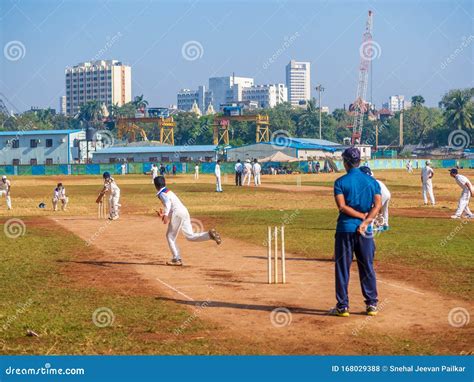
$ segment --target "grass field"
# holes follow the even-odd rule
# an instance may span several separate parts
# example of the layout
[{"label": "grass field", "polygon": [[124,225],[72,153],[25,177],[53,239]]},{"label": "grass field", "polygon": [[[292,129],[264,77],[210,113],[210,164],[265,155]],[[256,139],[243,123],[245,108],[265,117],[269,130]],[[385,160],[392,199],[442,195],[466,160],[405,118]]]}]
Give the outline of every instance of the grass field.
[{"label": "grass field", "polygon": [[[96,219],[97,210],[94,202],[101,185],[101,177],[84,176],[80,177],[12,177],[13,211],[6,211],[4,204],[0,210],[2,224],[15,216],[25,223],[25,234],[16,240],[0,234],[2,250],[0,270],[0,354],[168,354],[265,353],[265,349],[235,336],[217,337],[211,335],[216,324],[196,316],[184,329],[182,335],[176,337],[174,330],[191,317],[188,309],[171,301],[157,299],[155,289],[128,271],[121,273],[106,268],[78,274],[70,261],[100,256],[102,243],[90,248],[78,237],[53,222],[50,217],[78,216]],[[223,235],[250,244],[261,245],[268,225],[285,224],[290,232],[286,241],[287,251],[311,259],[329,260],[332,256],[336,215],[332,193],[332,183],[340,174],[263,176],[263,188],[235,188],[231,175],[224,177],[224,194],[215,194],[212,176],[204,176],[196,183],[188,174],[169,179],[169,185],[187,205],[193,217],[200,220],[207,226],[216,225]],[[460,190],[446,170],[437,170],[434,185],[437,207],[422,207],[419,174],[410,175],[403,171],[381,171],[376,174],[392,191],[391,230],[376,237],[377,248],[376,263],[380,273],[442,295],[468,302],[474,297],[472,291],[474,268],[472,259],[474,230],[472,222],[448,219],[456,206]],[[122,215],[149,216],[160,206],[149,177],[138,175],[116,176],[122,191]],[[63,181],[70,199],[69,211],[52,213],[51,208],[52,189],[58,181]],[[98,306],[110,307],[118,318],[112,327],[103,328],[91,324],[91,314]],[[405,339],[384,343],[385,352],[401,354]],[[130,281],[137,288],[120,288],[121,279]],[[104,274],[116,281],[113,285],[100,281]],[[428,347],[412,347],[410,353],[424,352]],[[26,337],[27,329],[34,330],[40,337]],[[36,207],[42,200],[48,205],[45,210]],[[474,180],[474,171],[468,170],[465,174]],[[435,343],[428,350],[436,354],[437,350]],[[153,239],[164,241],[163,236]]]}]

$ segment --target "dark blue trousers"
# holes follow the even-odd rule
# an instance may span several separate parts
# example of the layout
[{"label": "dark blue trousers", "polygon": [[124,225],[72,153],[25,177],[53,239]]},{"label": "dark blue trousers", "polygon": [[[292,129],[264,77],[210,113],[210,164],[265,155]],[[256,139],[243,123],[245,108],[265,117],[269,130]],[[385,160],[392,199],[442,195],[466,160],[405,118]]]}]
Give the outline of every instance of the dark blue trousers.
[{"label": "dark blue trousers", "polygon": [[345,232],[336,232],[335,239],[335,271],[337,308],[349,308],[348,287],[350,276],[350,270],[354,253],[357,261],[362,292],[366,305],[377,305],[378,300],[377,297],[376,276],[373,266],[373,262],[375,251],[375,245],[373,237],[365,237],[357,233]]}]

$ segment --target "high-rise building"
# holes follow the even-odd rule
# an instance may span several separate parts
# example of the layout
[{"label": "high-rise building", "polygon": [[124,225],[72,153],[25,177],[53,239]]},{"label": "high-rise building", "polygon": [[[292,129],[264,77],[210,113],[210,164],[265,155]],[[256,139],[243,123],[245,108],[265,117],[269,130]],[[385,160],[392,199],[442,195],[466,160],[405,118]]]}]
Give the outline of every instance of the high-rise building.
[{"label": "high-rise building", "polygon": [[392,113],[407,109],[411,107],[411,102],[405,99],[404,95],[394,95],[389,97],[389,101],[387,105],[387,107]]},{"label": "high-rise building", "polygon": [[310,62],[303,62],[292,60],[286,67],[286,85],[288,89],[288,101],[294,106],[299,106],[301,102],[308,101],[311,97],[310,65]]},{"label": "high-rise building", "polygon": [[79,110],[82,105],[89,101],[96,100],[107,106],[114,104],[120,106],[131,101],[131,67],[116,60],[96,60],[98,61],[84,62],[75,66],[66,68],[65,72],[66,92],[66,111],[68,115],[75,115]]},{"label": "high-rise building", "polygon": [[283,84],[270,84],[266,85],[256,85],[248,87],[242,89],[242,101],[255,101],[260,108],[271,108],[279,104],[287,101],[287,87]]},{"label": "high-rise building", "polygon": [[59,113],[65,115],[67,112],[67,100],[66,96],[60,96],[59,99]]},{"label": "high-rise building", "polygon": [[221,111],[221,105],[231,103],[235,101],[242,101],[242,89],[253,86],[255,82],[253,78],[230,76],[224,77],[215,77],[209,78],[209,89],[212,93],[213,101],[213,106],[216,111]]},{"label": "high-rise building", "polygon": [[177,106],[178,110],[185,111],[191,111],[194,103],[196,103],[202,114],[206,114],[205,113],[208,107],[212,102],[212,92],[206,90],[205,86],[199,86],[197,90],[184,89],[180,90],[177,94]]}]

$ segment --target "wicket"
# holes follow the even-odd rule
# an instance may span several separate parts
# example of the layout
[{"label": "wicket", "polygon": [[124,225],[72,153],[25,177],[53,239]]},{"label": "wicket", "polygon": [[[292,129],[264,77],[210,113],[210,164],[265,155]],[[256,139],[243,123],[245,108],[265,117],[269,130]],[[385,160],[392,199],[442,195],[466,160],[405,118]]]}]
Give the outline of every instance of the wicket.
[{"label": "wicket", "polygon": [[108,216],[108,203],[103,201],[102,201],[98,203],[98,219],[106,219]]},{"label": "wicket", "polygon": [[[267,262],[268,284],[272,284],[272,260],[274,261],[274,276],[273,283],[279,283],[278,260],[278,232],[279,230],[277,226],[275,226],[272,233],[272,227],[268,226],[268,238],[267,253],[268,257]],[[285,243],[284,226],[280,226],[281,250],[281,283],[286,284],[286,268],[285,247]],[[273,236],[274,255],[274,259],[272,259],[272,236]]]}]

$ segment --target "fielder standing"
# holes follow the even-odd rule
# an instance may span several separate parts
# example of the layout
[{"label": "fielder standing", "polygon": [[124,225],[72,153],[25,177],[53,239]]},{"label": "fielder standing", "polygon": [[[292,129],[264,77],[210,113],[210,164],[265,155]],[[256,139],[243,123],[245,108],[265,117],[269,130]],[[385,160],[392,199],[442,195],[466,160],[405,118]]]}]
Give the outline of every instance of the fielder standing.
[{"label": "fielder standing", "polygon": [[236,186],[242,186],[242,178],[243,166],[240,160],[241,159],[238,159],[235,165],[235,182]]},{"label": "fielder standing", "polygon": [[474,218],[474,216],[469,208],[470,196],[474,194],[474,188],[471,182],[466,176],[459,174],[457,168],[452,168],[450,171],[450,176],[454,178],[459,186],[461,187],[462,191],[458,204],[458,207],[454,215],[451,216],[452,219],[458,219],[462,217],[464,212],[467,218]]},{"label": "fielder standing", "polygon": [[360,161],[360,152],[357,148],[351,147],[343,152],[342,157],[347,174],[337,179],[334,185],[334,192],[336,204],[339,210],[339,215],[336,228],[335,243],[335,260],[336,292],[337,306],[331,310],[329,314],[344,317],[349,316],[349,306],[348,289],[350,269],[354,253],[357,261],[362,292],[365,299],[367,315],[376,315],[378,299],[375,272],[373,266],[375,247],[373,236],[370,231],[371,225],[381,206],[381,194],[380,187],[374,178],[368,176],[359,169]]},{"label": "fielder standing", "polygon": [[252,173],[252,166],[249,159],[247,159],[244,166],[244,175],[243,184],[245,185],[247,181],[247,186],[250,186],[251,179]]},{"label": "fielder standing", "polygon": [[216,192],[223,192],[222,188],[221,179],[221,172],[220,165],[221,161],[219,160],[217,160],[215,167],[216,186]]},{"label": "fielder standing", "polygon": [[254,183],[257,188],[260,184],[261,186],[261,165],[259,164],[257,159],[255,157],[252,170],[254,178]]},{"label": "fielder standing", "polygon": [[422,190],[424,202],[425,205],[428,205],[428,195],[433,207],[435,204],[435,200],[434,196],[433,189],[432,179],[434,175],[434,171],[430,165],[430,161],[426,161],[425,166],[422,170],[421,175],[422,186]]},{"label": "fielder standing", "polygon": [[8,210],[12,209],[10,193],[11,189],[11,184],[10,182],[5,175],[3,176],[2,177],[2,181],[0,184],[0,197],[5,195]]},{"label": "fielder standing", "polygon": [[214,228],[206,232],[194,233],[189,212],[174,192],[166,188],[166,182],[164,176],[158,176],[154,182],[157,192],[156,196],[160,199],[164,207],[164,211],[160,210],[157,214],[161,217],[164,224],[169,224],[166,235],[169,247],[172,253],[172,259],[165,264],[175,266],[182,266],[182,261],[179,249],[176,243],[177,235],[181,229],[187,240],[199,242],[200,241],[214,240],[217,244],[221,244],[221,239],[219,234]]},{"label": "fielder standing", "polygon": [[152,164],[151,169],[152,184],[154,183],[154,179],[158,176],[158,166],[157,168],[156,164]]},{"label": "fielder standing", "polygon": [[196,163],[194,169],[194,180],[198,180],[199,178],[199,165],[200,164]]}]

